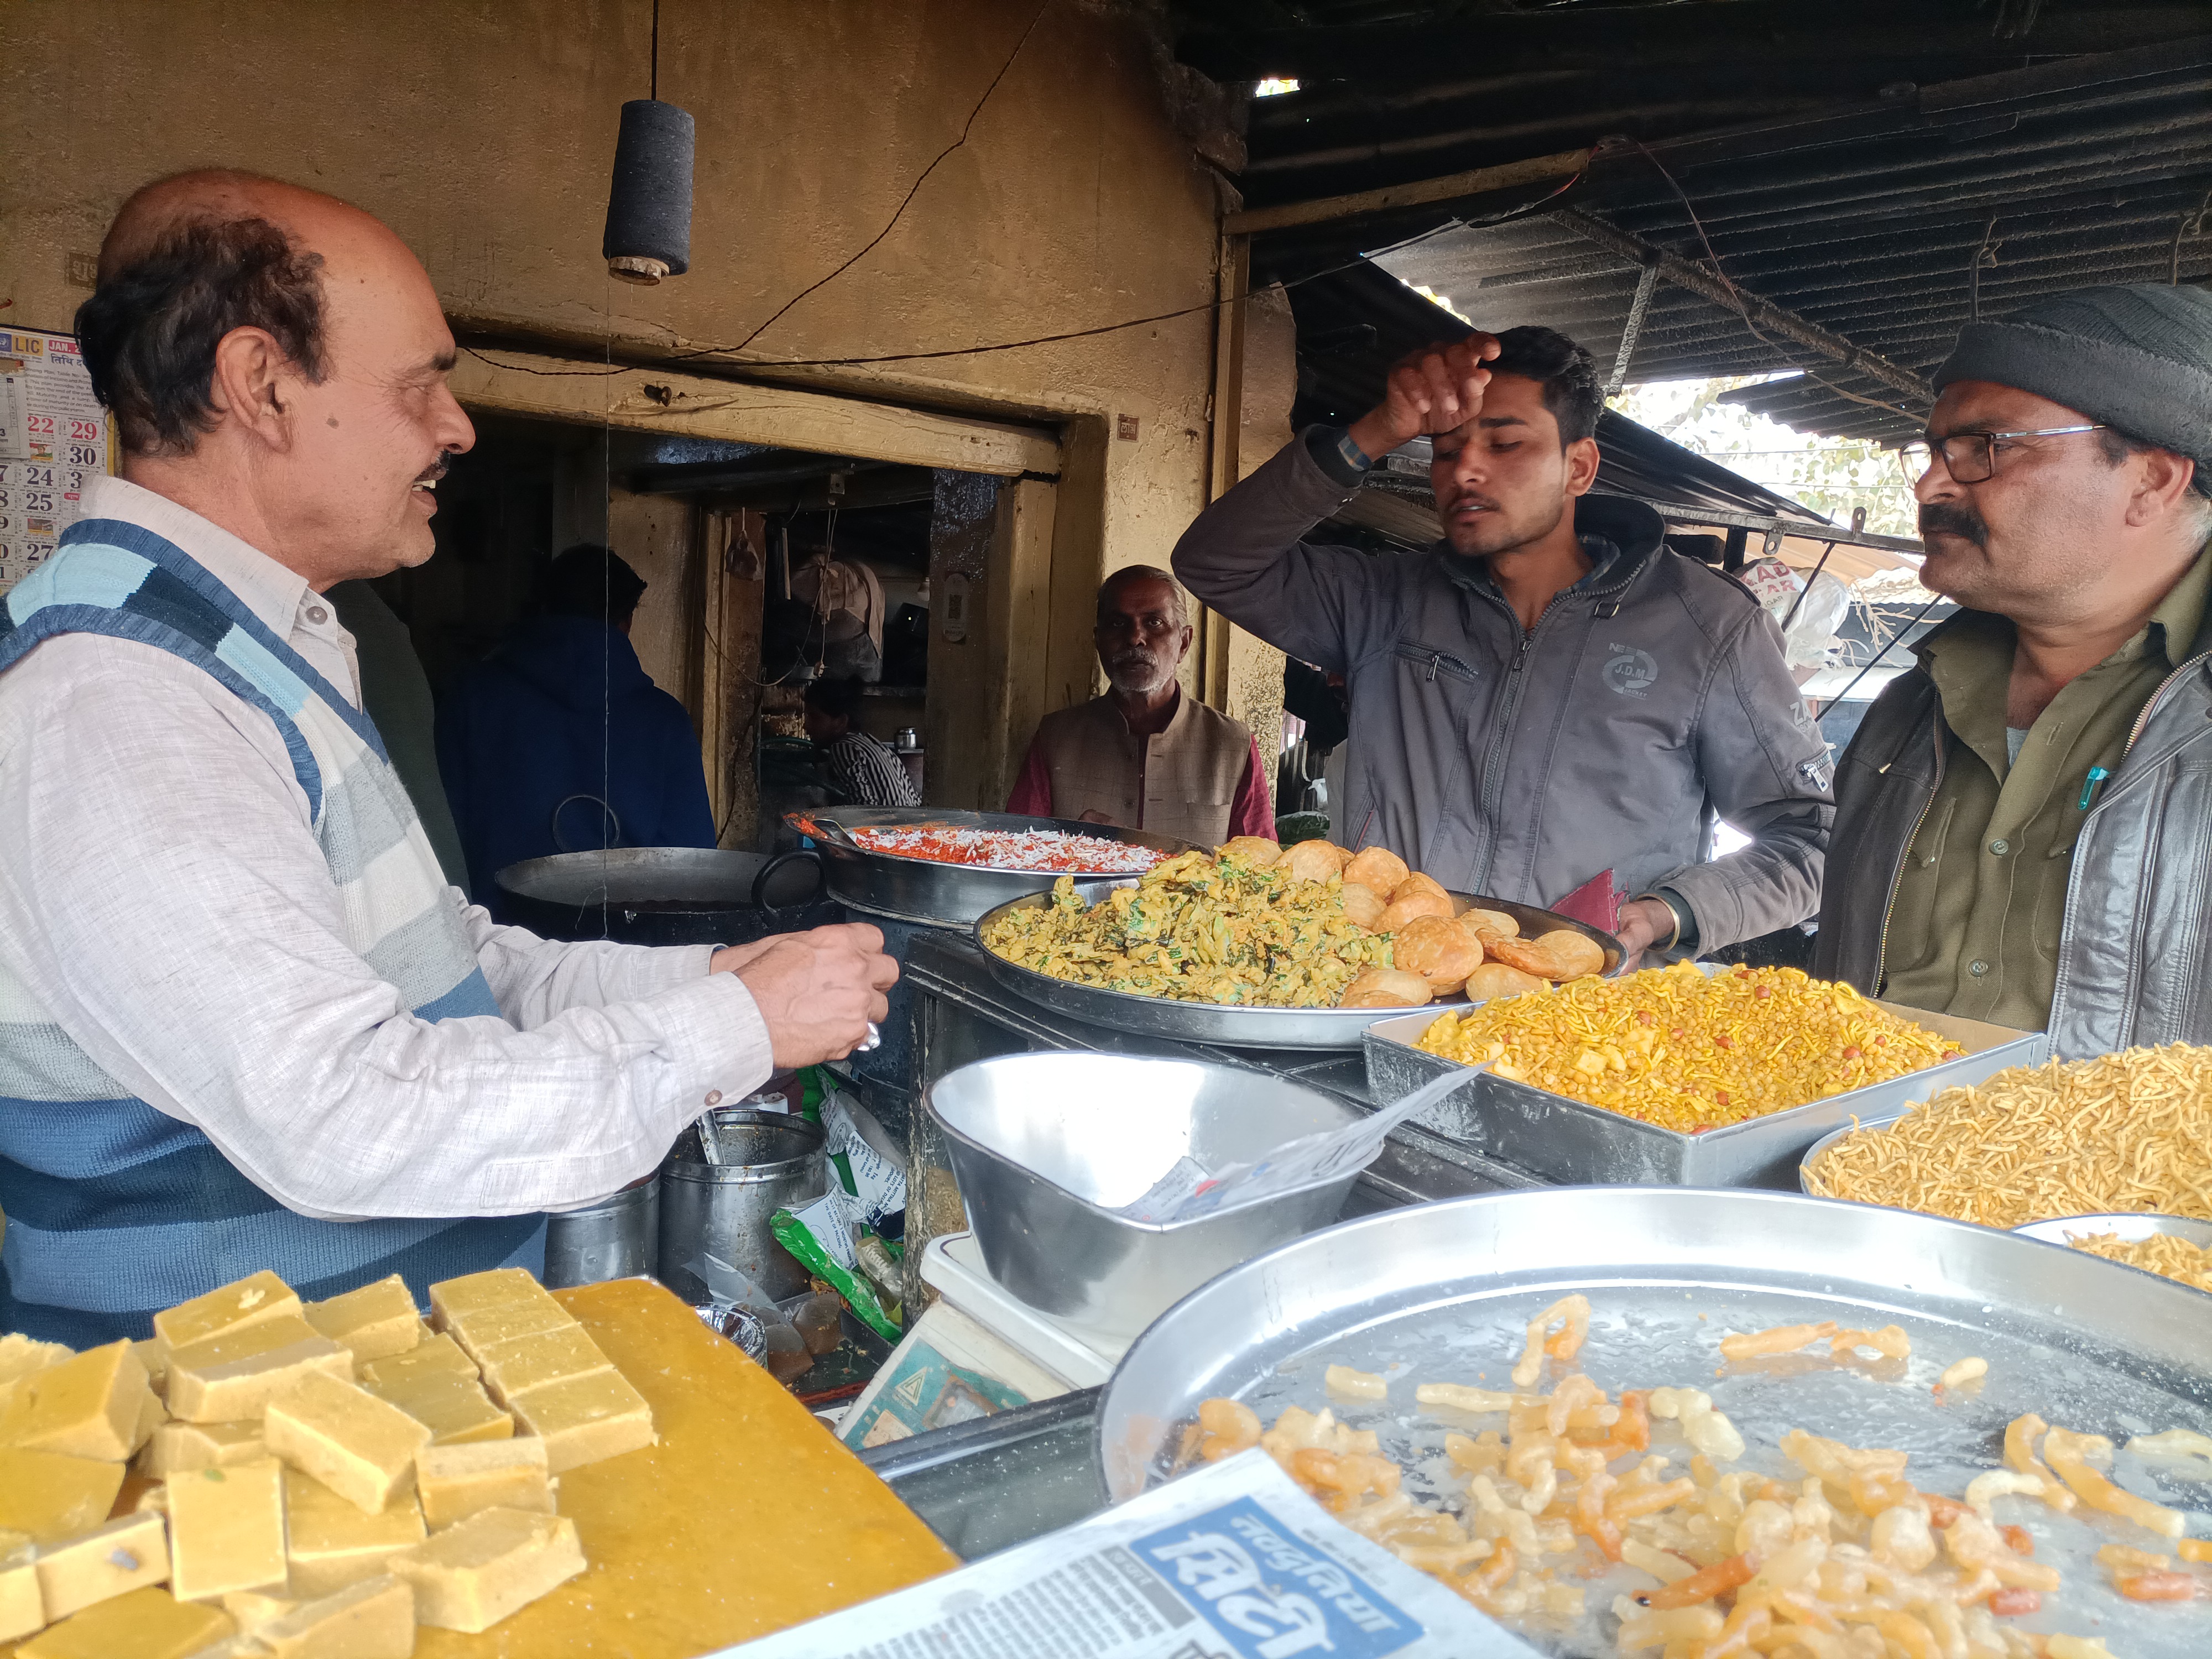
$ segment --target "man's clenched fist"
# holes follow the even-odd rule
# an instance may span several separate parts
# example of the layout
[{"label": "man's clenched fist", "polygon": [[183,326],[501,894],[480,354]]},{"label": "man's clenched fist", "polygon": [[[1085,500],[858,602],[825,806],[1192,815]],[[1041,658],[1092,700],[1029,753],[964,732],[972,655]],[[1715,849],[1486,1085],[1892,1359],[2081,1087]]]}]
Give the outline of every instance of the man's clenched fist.
[{"label": "man's clenched fist", "polygon": [[898,963],[883,952],[883,937],[878,929],[862,923],[820,927],[715,953],[709,971],[733,970],[752,996],[771,1036],[774,1065],[780,1068],[802,1066],[847,1056],[864,1040],[868,1024],[888,1015],[887,991],[899,977]]}]

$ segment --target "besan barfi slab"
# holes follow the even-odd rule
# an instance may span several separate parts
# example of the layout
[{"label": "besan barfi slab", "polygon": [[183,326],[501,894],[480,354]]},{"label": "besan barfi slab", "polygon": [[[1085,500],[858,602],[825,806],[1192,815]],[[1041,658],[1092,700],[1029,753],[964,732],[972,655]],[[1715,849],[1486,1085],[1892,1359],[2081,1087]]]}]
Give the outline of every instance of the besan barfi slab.
[{"label": "besan barfi slab", "polygon": [[75,1539],[37,1550],[35,1572],[46,1620],[56,1621],[95,1604],[170,1578],[170,1553],[162,1516],[143,1512],[112,1520]]},{"label": "besan barfi slab", "polygon": [[261,1648],[272,1659],[411,1659],[416,1636],[414,1591],[409,1583],[391,1575],[379,1575],[324,1598],[307,1602],[258,1628],[255,1633]]},{"label": "besan barfi slab", "polygon": [[501,1440],[428,1447],[416,1454],[416,1492],[425,1521],[432,1527],[447,1527],[485,1509],[500,1507],[547,1513],[555,1511],[546,1443],[532,1435]]},{"label": "besan barfi slab", "polygon": [[252,1463],[188,1472],[172,1477],[167,1483],[172,1565],[171,1587],[180,1601],[214,1600],[230,1591],[283,1592],[287,1584],[286,1539],[282,1466],[273,1458]]},{"label": "besan barfi slab", "polygon": [[301,1315],[301,1299],[276,1273],[266,1269],[152,1316],[156,1337],[173,1349],[270,1318]]},{"label": "besan barfi slab", "polygon": [[18,1396],[13,1402],[11,1441],[19,1448],[90,1459],[121,1462],[135,1450],[150,1393],[147,1373],[131,1341],[118,1340],[33,1372],[17,1383]]},{"label": "besan barfi slab", "polygon": [[412,1495],[396,1500],[380,1513],[369,1515],[311,1477],[288,1469],[285,1478],[290,1594],[307,1600],[325,1596],[385,1571],[388,1558],[423,1541],[428,1532],[422,1512]]},{"label": "besan barfi slab", "polygon": [[168,1408],[174,1418],[193,1422],[258,1420],[270,1399],[289,1391],[305,1376],[316,1371],[350,1381],[354,1364],[349,1351],[316,1331],[297,1315],[286,1315],[171,1350],[167,1391]]},{"label": "besan barfi slab", "polygon": [[648,1402],[617,1372],[610,1370],[552,1383],[520,1396],[514,1403],[515,1415],[526,1431],[546,1441],[550,1468],[556,1474],[654,1443],[656,1437]]},{"label": "besan barfi slab", "polygon": [[418,1623],[470,1633],[480,1632],[583,1571],[586,1566],[574,1522],[564,1516],[492,1508],[440,1532],[414,1549],[392,1557],[390,1570],[413,1586]]},{"label": "besan barfi slab", "polygon": [[55,1625],[16,1649],[16,1659],[188,1659],[204,1648],[233,1633],[232,1620],[218,1608],[181,1601],[164,1589],[150,1586],[98,1604]]},{"label": "besan barfi slab", "polygon": [[349,1348],[357,1364],[403,1353],[416,1346],[422,1330],[412,1293],[401,1276],[396,1274],[338,1297],[306,1305],[302,1314],[307,1323],[323,1334]]},{"label": "besan barfi slab", "polygon": [[380,1512],[394,1497],[412,1490],[415,1454],[431,1441],[433,1431],[399,1408],[352,1382],[315,1373],[302,1378],[295,1389],[270,1401],[263,1425],[269,1450],[289,1465],[307,1474],[368,1512]]}]

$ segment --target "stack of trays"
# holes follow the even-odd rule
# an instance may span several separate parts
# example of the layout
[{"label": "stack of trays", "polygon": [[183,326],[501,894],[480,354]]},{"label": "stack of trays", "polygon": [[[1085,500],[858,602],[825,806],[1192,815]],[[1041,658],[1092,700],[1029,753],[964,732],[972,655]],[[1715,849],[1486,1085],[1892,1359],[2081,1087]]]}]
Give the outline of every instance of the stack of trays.
[{"label": "stack of trays", "polygon": [[1880,1002],[1876,1005],[1950,1039],[1966,1051],[1960,1058],[1881,1083],[1693,1135],[1678,1132],[1425,1053],[1414,1046],[1438,1014],[1431,1008],[1370,1024],[1363,1037],[1370,1095],[1378,1105],[1389,1104],[1444,1074],[1464,1073],[1467,1085],[1414,1120],[1434,1133],[1555,1183],[1796,1188],[1800,1160],[1813,1144],[1838,1128],[1893,1120],[1911,1103],[1927,1101],[1944,1088],[1978,1083],[2008,1067],[2041,1063],[2047,1046],[2045,1036]]}]

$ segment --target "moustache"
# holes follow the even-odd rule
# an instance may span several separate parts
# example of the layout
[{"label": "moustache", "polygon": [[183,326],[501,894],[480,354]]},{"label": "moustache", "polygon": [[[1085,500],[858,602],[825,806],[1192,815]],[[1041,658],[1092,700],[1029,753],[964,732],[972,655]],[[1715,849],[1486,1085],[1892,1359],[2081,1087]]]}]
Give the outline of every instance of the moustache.
[{"label": "moustache", "polygon": [[1938,501],[1922,505],[1918,511],[1918,530],[1923,538],[1936,533],[1948,533],[1967,539],[1978,547],[1987,549],[1989,532],[1985,520],[1970,508],[1958,503]]},{"label": "moustache", "polygon": [[436,483],[447,477],[450,471],[450,459],[441,455],[437,461],[417,476],[415,483]]},{"label": "moustache", "polygon": [[1119,668],[1138,666],[1152,667],[1157,665],[1158,659],[1149,651],[1136,649],[1118,653],[1109,659],[1109,667]]}]

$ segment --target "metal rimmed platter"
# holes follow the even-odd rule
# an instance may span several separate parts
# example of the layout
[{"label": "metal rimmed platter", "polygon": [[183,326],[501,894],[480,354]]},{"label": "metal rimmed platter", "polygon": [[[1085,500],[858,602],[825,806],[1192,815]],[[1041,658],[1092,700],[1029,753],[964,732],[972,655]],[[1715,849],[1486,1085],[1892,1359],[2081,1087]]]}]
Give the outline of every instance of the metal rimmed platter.
[{"label": "metal rimmed platter", "polygon": [[[2171,1428],[2212,1428],[2212,1352],[2203,1340],[2202,1294],[2161,1279],[1994,1231],[1911,1212],[1767,1192],[1613,1188],[1504,1192],[1387,1211],[1313,1234],[1221,1275],[1160,1316],[1129,1349],[1100,1398],[1094,1447],[1105,1492],[1116,1502],[1168,1477],[1184,1427],[1208,1396],[1238,1398],[1271,1424],[1286,1407],[1330,1407],[1355,1429],[1372,1429],[1417,1497],[1460,1508],[1468,1494],[1441,1452],[1444,1434],[1502,1427],[1503,1420],[1417,1407],[1413,1385],[1436,1380],[1503,1388],[1531,1316],[1569,1291],[1585,1292],[1594,1308],[1588,1341],[1574,1364],[1607,1391],[1669,1384],[1705,1389],[1750,1443],[1738,1468],[1790,1475],[1778,1442],[1794,1427],[1859,1446],[1905,1449],[1916,1486],[1954,1496],[1992,1466],[2005,1424],[2025,1412],[2119,1443],[2110,1477],[2141,1496],[2201,1513],[2209,1494],[2179,1463],[2125,1451],[2130,1437]],[[2036,1559],[2059,1566],[2065,1583],[2027,1627],[2100,1636],[2131,1659],[2178,1659],[2203,1651],[2203,1622],[2123,1600],[2092,1558],[2102,1544],[2170,1547],[2132,1524],[2084,1511],[2064,1516],[2028,1498],[1998,1498],[1997,1518],[2032,1534]],[[1898,1322],[1913,1340],[1910,1360],[1844,1363],[1813,1352],[1729,1365],[1717,1353],[1720,1335],[1822,1318],[1863,1328]],[[1613,1595],[1653,1582],[1617,1567],[1587,1583],[1589,1614],[1571,1631],[1528,1638],[1553,1654],[1614,1655]],[[1329,1398],[1322,1374],[1332,1363],[1384,1375],[1390,1397],[1376,1404]],[[1989,1362],[1984,1380],[1938,1395],[1932,1386],[1945,1367],[1971,1355]],[[1669,1425],[1651,1448],[1685,1464],[1689,1453]]]},{"label": "metal rimmed platter", "polygon": [[1196,849],[1192,842],[1118,826],[1012,814],[925,808],[833,807],[786,815],[787,825],[816,842],[826,865],[830,890],[840,902],[862,910],[923,926],[966,927],[998,905],[1048,890],[1060,872],[999,870],[882,853],[861,846],[849,833],[855,829],[951,829],[1013,833],[1047,830],[1146,847],[1169,856]]},{"label": "metal rimmed platter", "polygon": [[[978,919],[975,934],[994,980],[1029,1000],[1069,1017],[1121,1031],[1174,1040],[1265,1049],[1357,1050],[1368,1025],[1413,1012],[1403,1008],[1338,1009],[1265,1008],[1176,1000],[1076,984],[1012,963],[989,949],[984,931],[997,917],[1020,908],[1042,906],[1048,899],[1042,892],[996,907]],[[1618,939],[1596,928],[1540,908],[1501,900],[1452,894],[1458,912],[1480,906],[1513,916],[1525,938],[1560,928],[1581,933],[1599,945],[1605,953],[1605,975],[1619,974],[1626,957]],[[1136,878],[1075,883],[1076,893],[1093,906],[1117,887],[1135,885]],[[1430,1005],[1432,1012],[1471,1006],[1462,995]]]}]

